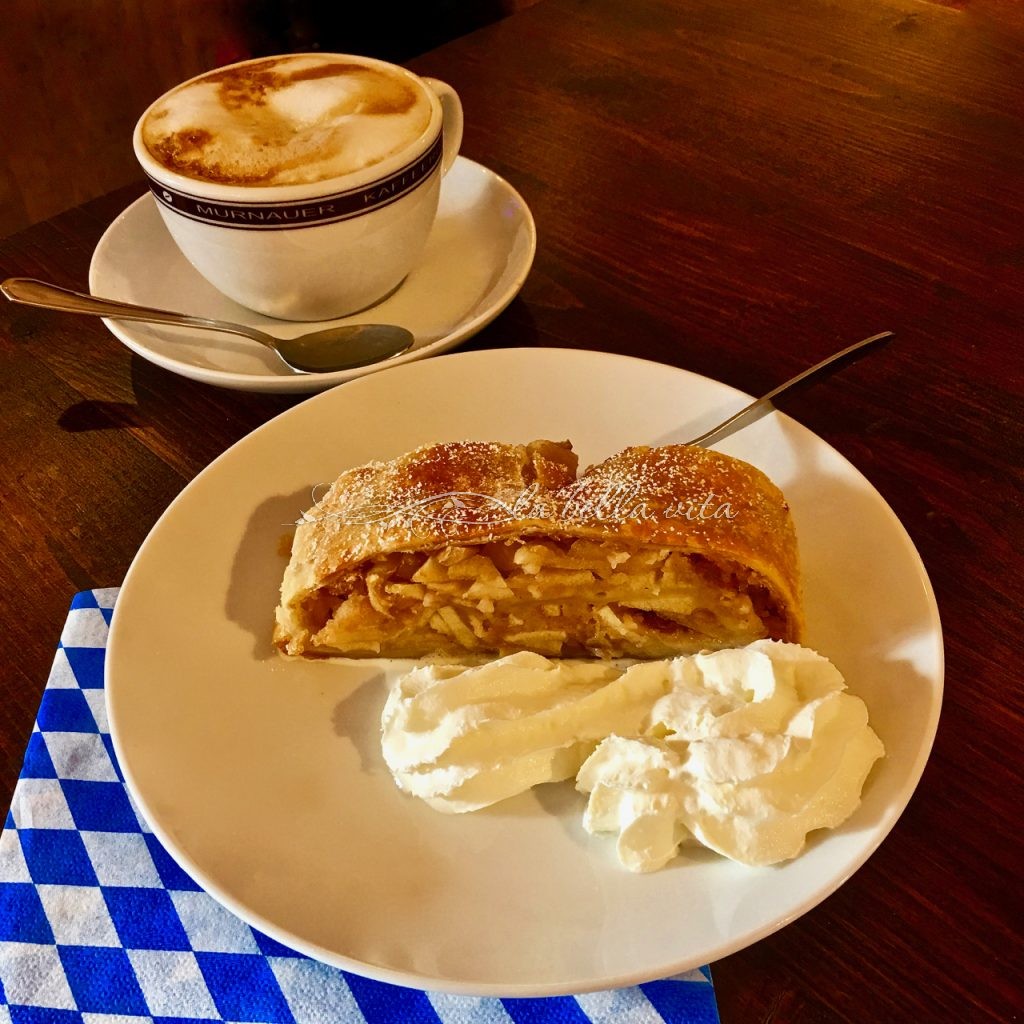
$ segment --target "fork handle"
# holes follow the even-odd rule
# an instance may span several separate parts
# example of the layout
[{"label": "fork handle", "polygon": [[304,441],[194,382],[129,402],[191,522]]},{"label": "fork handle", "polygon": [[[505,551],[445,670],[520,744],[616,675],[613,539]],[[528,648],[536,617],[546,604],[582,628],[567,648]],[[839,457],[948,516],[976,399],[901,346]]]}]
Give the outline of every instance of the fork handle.
[{"label": "fork handle", "polygon": [[811,378],[832,365],[875,343],[894,336],[892,331],[885,331],[866,338],[835,353],[773,389],[766,394],[756,399],[725,420],[686,443],[692,446],[708,446],[714,441],[729,435],[772,409],[772,400],[797,385]]}]

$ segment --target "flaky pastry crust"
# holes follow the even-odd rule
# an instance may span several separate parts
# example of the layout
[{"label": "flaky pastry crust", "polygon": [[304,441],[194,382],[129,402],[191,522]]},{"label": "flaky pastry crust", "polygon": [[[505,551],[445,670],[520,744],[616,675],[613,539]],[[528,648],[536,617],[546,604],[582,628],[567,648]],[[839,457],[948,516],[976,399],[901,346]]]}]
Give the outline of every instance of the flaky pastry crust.
[{"label": "flaky pastry crust", "polygon": [[744,643],[765,636],[799,643],[802,628],[796,535],[783,494],[759,469],[721,453],[683,445],[628,448],[579,475],[570,443],[540,440],[524,445],[489,442],[458,442],[426,446],[386,462],[376,462],[344,472],[297,527],[277,613],[274,641],[285,654],[418,657],[427,654],[496,653],[529,648],[548,655],[658,657]]}]

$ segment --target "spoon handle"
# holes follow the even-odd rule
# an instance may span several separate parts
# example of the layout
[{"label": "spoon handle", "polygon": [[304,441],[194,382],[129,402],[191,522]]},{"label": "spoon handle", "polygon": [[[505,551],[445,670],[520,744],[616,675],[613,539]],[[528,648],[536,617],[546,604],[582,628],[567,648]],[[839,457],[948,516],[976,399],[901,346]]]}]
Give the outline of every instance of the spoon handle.
[{"label": "spoon handle", "polygon": [[0,291],[10,300],[18,303],[65,312],[127,320],[197,327],[244,336],[274,349],[270,337],[258,331],[212,319],[136,305],[108,299],[104,299],[62,288],[32,278],[10,278],[0,283]]},{"label": "spoon handle", "polygon": [[711,442],[734,432],[753,418],[757,418],[770,410],[772,400],[798,384],[807,380],[842,359],[873,344],[893,336],[893,332],[885,331],[864,339],[837,352],[783,383],[738,411],[727,419],[691,440],[686,444],[706,446]]}]

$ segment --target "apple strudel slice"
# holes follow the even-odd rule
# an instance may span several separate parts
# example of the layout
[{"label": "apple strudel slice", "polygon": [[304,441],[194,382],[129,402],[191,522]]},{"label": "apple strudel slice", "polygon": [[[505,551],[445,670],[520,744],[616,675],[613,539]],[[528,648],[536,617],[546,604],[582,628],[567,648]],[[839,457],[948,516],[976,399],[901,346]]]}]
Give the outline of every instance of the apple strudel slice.
[{"label": "apple strudel slice", "polygon": [[747,644],[763,637],[799,643],[802,625],[795,532],[783,494],[755,467],[719,453],[683,445],[629,448],[577,476],[577,459],[569,444],[541,440],[526,445],[468,442],[429,445],[387,462],[373,463],[344,472],[297,527],[277,613],[275,644],[289,655],[419,657],[431,655],[503,654],[525,649],[549,656],[659,658]]}]

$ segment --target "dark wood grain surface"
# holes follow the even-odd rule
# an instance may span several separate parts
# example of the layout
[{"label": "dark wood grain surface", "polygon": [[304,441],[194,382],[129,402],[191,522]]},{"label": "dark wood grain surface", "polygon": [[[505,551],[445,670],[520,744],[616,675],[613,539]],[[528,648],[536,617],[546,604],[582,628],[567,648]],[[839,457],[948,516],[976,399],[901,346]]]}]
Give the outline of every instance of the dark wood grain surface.
[{"label": "dark wood grain surface", "polygon": [[[939,5],[908,0],[692,0],[546,0],[531,8],[419,58],[414,69],[447,78],[463,95],[468,121],[463,151],[511,179],[534,210],[541,238],[535,267],[519,299],[470,346],[553,345],[633,354],[687,368],[756,393],[850,341],[884,328],[898,331],[898,341],[785,407],[862,469],[907,526],[931,575],[945,624],[947,691],[936,745],[918,792],[879,852],[831,898],[775,935],[713,966],[724,1022],[1011,1021],[1021,1017],[1021,799],[1024,494],[1024,10],[1014,1]],[[151,524],[186,482],[230,444],[296,400],[222,391],[175,377],[131,355],[99,323],[0,306],[3,465],[0,614],[0,797],[9,798],[70,597],[78,588],[118,584]],[[141,186],[94,201],[0,243],[0,275],[34,275],[81,288],[96,239]]]}]

